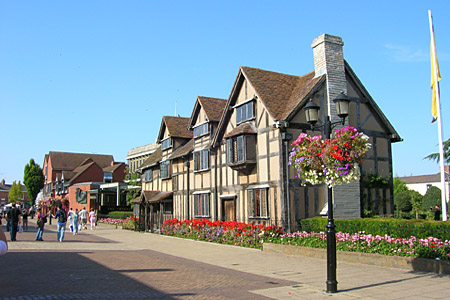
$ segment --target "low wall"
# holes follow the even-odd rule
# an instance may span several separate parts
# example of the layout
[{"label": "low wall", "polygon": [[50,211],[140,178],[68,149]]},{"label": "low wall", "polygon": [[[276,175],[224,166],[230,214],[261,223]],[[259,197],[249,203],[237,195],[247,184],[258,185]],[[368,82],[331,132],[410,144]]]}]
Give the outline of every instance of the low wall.
[{"label": "low wall", "polygon": [[[439,274],[450,274],[450,261],[435,260],[419,258],[394,256],[376,254],[352,252],[341,251],[337,251],[337,260],[339,261],[386,267],[407,269],[412,271],[431,272]],[[269,243],[263,243],[263,251],[281,253],[291,255],[305,256],[323,259],[326,259],[327,255],[327,250],[325,249],[312,248],[288,245]]]}]

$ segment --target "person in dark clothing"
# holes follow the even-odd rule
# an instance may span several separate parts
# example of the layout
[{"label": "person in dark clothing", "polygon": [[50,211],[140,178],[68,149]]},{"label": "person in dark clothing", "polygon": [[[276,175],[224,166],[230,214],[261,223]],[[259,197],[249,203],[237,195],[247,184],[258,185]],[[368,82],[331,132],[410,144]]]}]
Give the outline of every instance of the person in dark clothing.
[{"label": "person in dark clothing", "polygon": [[434,220],[436,221],[440,221],[441,210],[440,209],[438,205],[436,205],[434,209],[432,208],[431,208],[434,213]]},{"label": "person in dark clothing", "polygon": [[11,226],[10,237],[11,241],[16,241],[17,229],[18,231],[19,216],[23,214],[22,213],[20,209],[18,207],[14,206],[10,211]]},{"label": "person in dark clothing", "polygon": [[28,227],[28,216],[29,216],[27,208],[26,210],[25,208],[22,212],[22,223],[23,231],[27,231]]}]

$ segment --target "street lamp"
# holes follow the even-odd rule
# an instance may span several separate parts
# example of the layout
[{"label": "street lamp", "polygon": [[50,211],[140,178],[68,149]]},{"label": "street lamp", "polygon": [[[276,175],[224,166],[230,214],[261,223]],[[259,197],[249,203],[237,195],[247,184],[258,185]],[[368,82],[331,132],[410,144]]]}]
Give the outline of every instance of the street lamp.
[{"label": "street lamp", "polygon": [[[311,100],[304,106],[307,123],[311,124],[311,130],[323,129],[325,138],[330,140],[331,131],[334,126],[339,124],[344,125],[345,123],[345,118],[348,116],[350,99],[342,91],[333,101],[336,105],[337,114],[341,119],[341,121],[331,122],[329,114],[326,119],[322,124],[316,125],[318,118],[320,107]],[[333,214],[332,191],[332,187],[328,187],[328,221],[326,226],[327,242],[327,270],[326,293],[333,293],[337,292],[336,267],[336,227],[334,221]]]}]

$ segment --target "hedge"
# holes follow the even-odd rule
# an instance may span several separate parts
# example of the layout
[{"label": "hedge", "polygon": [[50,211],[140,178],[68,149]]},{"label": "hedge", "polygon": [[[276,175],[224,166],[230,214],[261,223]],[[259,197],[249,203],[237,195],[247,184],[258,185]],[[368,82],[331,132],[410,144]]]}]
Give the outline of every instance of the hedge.
[{"label": "hedge", "polygon": [[125,218],[133,216],[133,211],[112,211],[108,213],[107,217],[114,219],[127,219]]},{"label": "hedge", "polygon": [[[352,234],[360,232],[364,232],[368,234],[384,236],[387,235],[397,238],[408,238],[413,235],[417,238],[423,238],[434,237],[444,241],[446,240],[450,240],[450,221],[444,221],[411,220],[388,218],[362,218],[360,219],[335,219],[336,231]],[[299,220],[301,231],[312,232],[320,232],[326,230],[327,218],[317,217],[314,218]]]}]

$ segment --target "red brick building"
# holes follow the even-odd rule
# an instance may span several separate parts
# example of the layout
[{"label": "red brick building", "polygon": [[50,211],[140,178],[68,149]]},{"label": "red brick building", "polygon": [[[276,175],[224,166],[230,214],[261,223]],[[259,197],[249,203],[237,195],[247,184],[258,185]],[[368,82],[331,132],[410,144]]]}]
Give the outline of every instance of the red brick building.
[{"label": "red brick building", "polygon": [[[61,152],[52,151],[45,155],[43,166],[44,182],[43,194],[44,198],[44,202],[48,202],[52,199],[67,199],[71,208],[76,209],[80,209],[84,207],[87,209],[93,208],[98,210],[104,201],[105,195],[109,194],[110,190],[103,191],[102,185],[107,184],[123,182],[125,175],[125,164],[121,162],[114,162],[113,155]],[[116,201],[113,205],[120,206],[126,204],[121,201]],[[119,199],[121,199],[119,190]]]},{"label": "red brick building", "polygon": [[[8,204],[9,204],[9,192],[12,185],[13,184],[6,184],[4,178],[0,183],[0,207],[2,207]],[[23,204],[29,203],[29,199],[26,187],[25,186],[21,184],[22,188],[23,196],[21,200],[20,198],[20,202]]]}]

